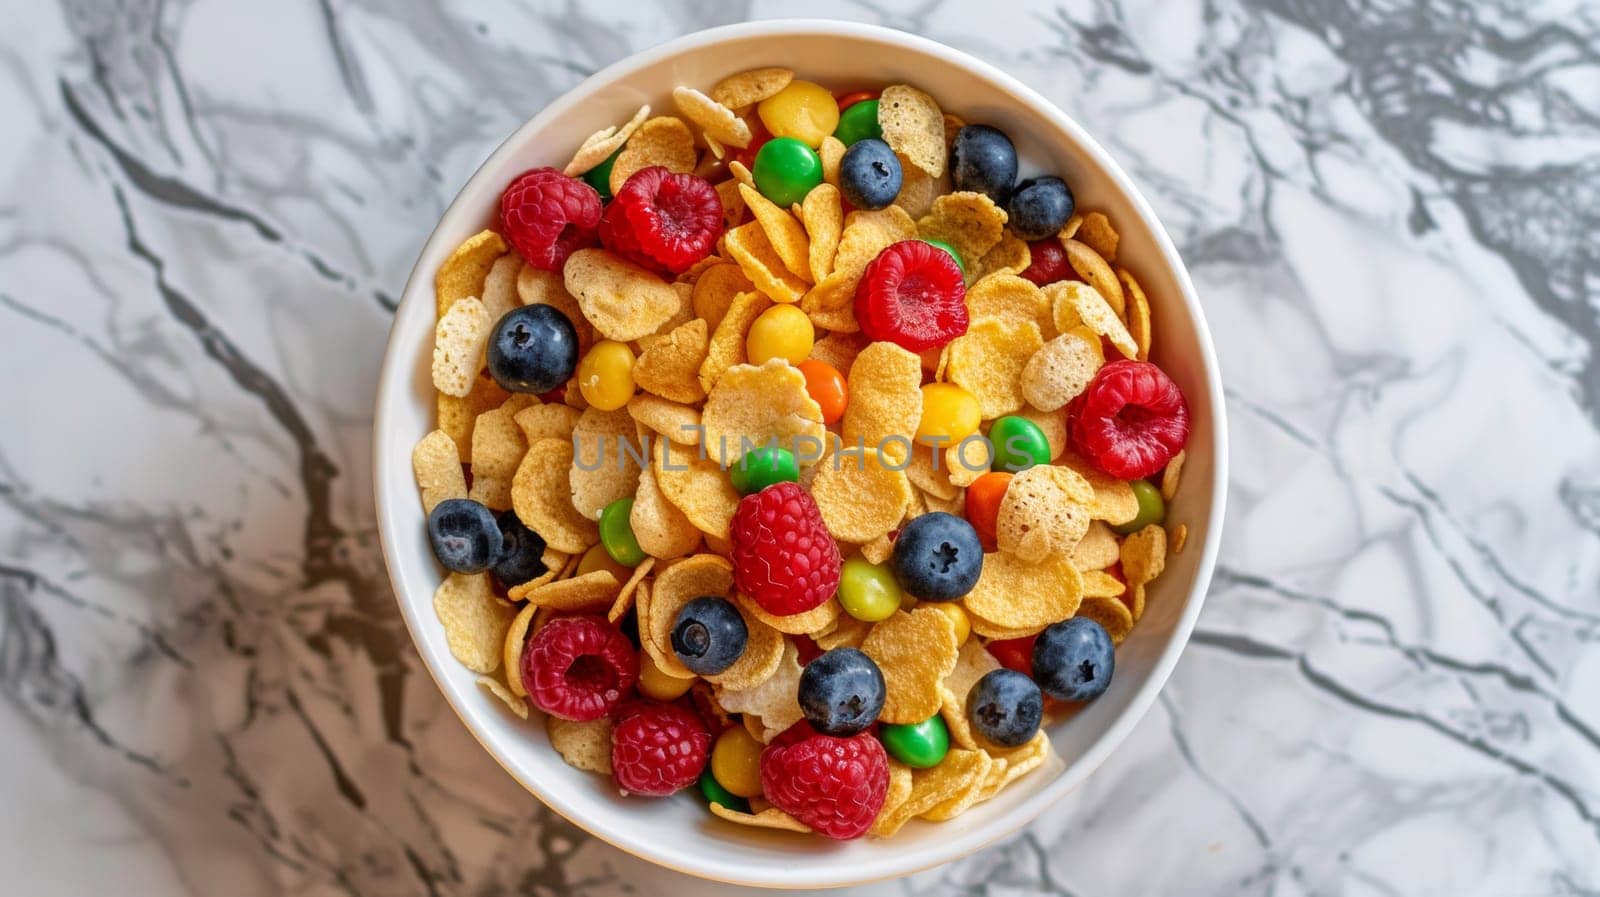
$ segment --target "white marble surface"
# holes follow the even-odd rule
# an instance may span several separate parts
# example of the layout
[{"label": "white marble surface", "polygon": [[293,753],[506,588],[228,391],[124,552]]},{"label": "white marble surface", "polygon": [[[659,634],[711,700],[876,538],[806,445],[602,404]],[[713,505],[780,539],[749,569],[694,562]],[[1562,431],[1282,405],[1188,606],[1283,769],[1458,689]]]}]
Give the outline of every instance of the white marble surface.
[{"label": "white marble surface", "polygon": [[914,895],[1571,895],[1600,893],[1600,144],[1600,6],[1556,0],[1079,0],[1051,5],[939,2],[667,3],[633,14],[626,3],[145,0],[6,1],[0,49],[0,366],[9,385],[0,396],[0,861],[10,894],[713,895],[730,891],[657,871],[577,834],[520,790],[470,740],[421,669],[385,586],[371,516],[368,409],[394,297],[431,222],[479,161],[516,124],[597,67],[666,37],[716,23],[802,12],[906,27],[970,51],[1027,79],[1096,133],[1140,182],[1175,236],[1206,302],[1228,383],[1234,466],[1223,562],[1196,636],[1159,704],[1112,762],[1028,832],[975,858],[870,891]]}]

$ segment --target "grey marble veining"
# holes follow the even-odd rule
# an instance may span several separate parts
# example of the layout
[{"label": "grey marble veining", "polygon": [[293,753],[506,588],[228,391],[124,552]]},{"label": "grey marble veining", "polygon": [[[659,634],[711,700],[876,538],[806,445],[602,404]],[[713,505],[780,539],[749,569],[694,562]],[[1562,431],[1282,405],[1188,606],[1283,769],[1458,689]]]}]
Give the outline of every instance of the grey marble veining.
[{"label": "grey marble veining", "polygon": [[[1020,836],[957,864],[863,891],[934,897],[971,894],[1600,895],[1600,6],[1580,0],[1084,0],[1052,4],[820,1],[803,11],[912,29],[997,63],[1037,86],[1101,138],[1141,184],[1178,242],[1207,304],[1227,382],[1234,461],[1223,561],[1198,632],[1161,701],[1120,752],[1085,787]],[[730,892],[654,869],[584,837],[525,795],[467,736],[419,665],[387,590],[371,516],[368,458],[371,396],[393,302],[430,223],[486,153],[521,120],[600,66],[667,37],[717,23],[800,12],[782,3],[296,2],[9,1],[0,52],[0,318],[7,388],[0,393],[0,859],[12,892],[33,894],[602,895]]]}]

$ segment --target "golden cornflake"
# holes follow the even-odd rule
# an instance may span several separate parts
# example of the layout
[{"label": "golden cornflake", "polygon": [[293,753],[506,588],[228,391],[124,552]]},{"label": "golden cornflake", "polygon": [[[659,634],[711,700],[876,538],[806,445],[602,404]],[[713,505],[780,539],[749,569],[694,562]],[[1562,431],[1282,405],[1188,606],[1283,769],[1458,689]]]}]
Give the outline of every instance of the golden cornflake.
[{"label": "golden cornflake", "polygon": [[967,292],[965,301],[971,321],[991,317],[1013,322],[1033,322],[1043,331],[1050,325],[1051,317],[1050,303],[1043,291],[1032,282],[1012,274],[990,274],[975,282]]},{"label": "golden cornflake", "polygon": [[1076,610],[1082,598],[1082,580],[1078,571],[1063,557],[1051,557],[1042,562],[1032,563],[1006,552],[986,553],[978,583],[962,600],[965,608],[973,619],[973,629],[978,630],[979,620],[1012,630],[1040,630],[1052,623],[1069,618]]},{"label": "golden cornflake", "polygon": [[[524,698],[527,694],[520,672],[525,643],[534,617],[540,609],[531,605],[525,605],[518,611],[508,627],[503,643],[503,669],[506,673],[507,683],[512,693]],[[557,570],[551,569],[546,573],[553,578]]]},{"label": "golden cornflake", "polygon": [[916,222],[899,206],[890,206],[884,209],[871,211],[859,210],[847,214],[836,254],[833,273],[845,272],[857,275],[886,248],[894,243],[916,238],[918,234]]},{"label": "golden cornflake", "polygon": [[519,272],[516,285],[519,298],[523,305],[545,304],[557,309],[572,323],[578,336],[580,355],[586,352],[594,340],[593,328],[584,316],[577,301],[567,289],[561,272],[545,271],[525,264]]},{"label": "golden cornflake", "polygon": [[1017,275],[1031,266],[1031,251],[1027,243],[1007,230],[999,241],[981,258],[977,266],[979,279],[1001,274]]},{"label": "golden cornflake", "polygon": [[[1073,551],[1071,558],[1073,565],[1081,571],[1100,571],[1118,562],[1120,554],[1120,546],[1114,534],[1106,524],[1099,520],[1094,520]],[[1088,587],[1086,575],[1086,591]]]},{"label": "golden cornflake", "polygon": [[413,469],[420,491],[425,514],[431,513],[435,506],[444,500],[467,498],[467,489],[456,446],[450,436],[441,430],[433,430],[414,447],[412,457]]},{"label": "golden cornflake", "polygon": [[1086,533],[1090,524],[1089,505],[1094,495],[1092,488],[1085,479],[1069,468],[1049,465],[1039,465],[1017,473],[1011,479],[1000,505],[996,526],[997,547],[1027,561],[1040,562],[1053,555],[1068,557]]},{"label": "golden cornflake", "polygon": [[562,172],[570,177],[577,177],[595,168],[623,146],[649,115],[650,107],[644,104],[629,121],[620,127],[612,125],[598,131],[586,138]]},{"label": "golden cornflake", "polygon": [[1186,458],[1186,450],[1181,450],[1170,459],[1163,472],[1160,487],[1160,492],[1164,501],[1171,502],[1175,497],[1180,486],[1182,472]]},{"label": "golden cornflake", "polygon": [[1042,411],[1052,412],[1062,408],[1084,391],[1105,361],[1099,336],[1087,327],[1076,327],[1048,341],[1028,359],[1021,376],[1022,393],[1027,402]]},{"label": "golden cornflake", "polygon": [[612,772],[611,760],[613,723],[609,717],[588,721],[571,721],[552,716],[546,716],[546,730],[552,746],[569,764],[576,768],[609,776]]},{"label": "golden cornflake", "polygon": [[1019,410],[1024,403],[1020,377],[1028,360],[1043,344],[1038,326],[1030,321],[1008,321],[986,317],[972,323],[967,332],[950,343],[946,376],[949,381],[969,391],[977,399],[983,419],[993,419]]},{"label": "golden cornflake", "polygon": [[1137,355],[1137,347],[1117,311],[1106,301],[1103,294],[1090,285],[1074,281],[1062,281],[1050,285],[1046,292],[1052,299],[1054,320],[1058,330],[1063,333],[1080,326],[1086,327],[1095,334],[1105,336],[1125,357],[1132,358]]},{"label": "golden cornflake", "polygon": [[747,123],[726,106],[693,88],[679,86],[673,90],[673,100],[681,114],[703,130],[708,143],[741,148],[748,146],[752,138],[752,133]]},{"label": "golden cornflake", "polygon": [[1090,286],[1100,293],[1119,317],[1123,312],[1125,301],[1122,287],[1106,260],[1086,244],[1074,239],[1063,240],[1069,266]]},{"label": "golden cornflake", "polygon": [[498,408],[487,411],[480,415],[473,429],[471,460],[473,480],[469,497],[495,510],[505,510],[511,507],[510,485],[527,447],[527,441],[513,416],[528,407],[535,399],[530,395],[514,394]]},{"label": "golden cornflake", "polygon": [[848,647],[859,648],[873,628],[873,623],[860,620],[847,614],[840,614],[830,626],[812,634],[813,639],[824,651],[839,647]]},{"label": "golden cornflake", "polygon": [[661,436],[687,446],[699,445],[700,441],[702,412],[692,405],[673,402],[648,393],[639,393],[629,400],[626,407],[627,412],[636,422]]},{"label": "golden cornflake", "polygon": [[668,559],[679,557],[692,552],[701,542],[701,532],[683,513],[663,495],[656,481],[653,467],[642,470],[630,515],[630,525],[642,550],[655,558]]},{"label": "golden cornflake", "polygon": [[940,685],[955,667],[959,649],[954,622],[945,613],[930,607],[920,607],[909,612],[901,611],[875,625],[862,644],[861,650],[874,660],[882,672],[886,687],[885,701],[879,719],[885,724],[906,724],[922,722],[940,710],[941,702]]},{"label": "golden cornflake", "polygon": [[917,355],[889,342],[873,342],[859,353],[849,371],[847,382],[849,400],[842,421],[842,432],[845,443],[853,447],[859,444],[882,451],[886,457],[897,462],[904,459],[909,440],[916,432],[922,414],[921,363]]},{"label": "golden cornflake", "polygon": [[824,182],[837,188],[839,184],[839,170],[843,155],[846,149],[845,145],[834,136],[828,135],[823,140],[819,150],[819,155],[823,170]]},{"label": "golden cornflake", "polygon": [[744,363],[746,359],[746,336],[755,319],[772,303],[763,293],[752,291],[738,295],[712,334],[705,359],[699,370],[698,382],[707,393],[731,366]]},{"label": "golden cornflake", "polygon": [[843,374],[848,374],[857,356],[871,341],[859,333],[831,333],[814,343],[810,357],[828,364]]},{"label": "golden cornflake", "polygon": [[780,633],[788,635],[808,635],[816,632],[830,630],[835,624],[841,612],[841,606],[835,598],[831,598],[816,607],[804,612],[785,615],[776,615],[769,612],[749,596],[739,593],[736,597],[736,602],[745,617],[759,621]]},{"label": "golden cornflake", "polygon": [[679,326],[664,336],[653,340],[639,354],[633,369],[635,383],[643,390],[674,402],[691,403],[700,401],[706,395],[699,382],[699,372],[707,357],[709,346],[706,320],[695,319]]},{"label": "golden cornflake", "polygon": [[598,542],[598,530],[594,522],[578,513],[572,503],[568,474],[574,456],[571,441],[551,438],[542,438],[533,441],[518,468],[512,482],[512,505],[519,519],[544,538],[548,546],[569,554],[580,554]]},{"label": "golden cornflake", "polygon": [[755,221],[734,228],[726,232],[723,239],[727,252],[738,264],[757,289],[776,302],[788,303],[797,302],[807,289],[806,282],[789,270],[759,222]]},{"label": "golden cornflake", "polygon": [[739,499],[727,474],[714,459],[699,456],[697,452],[676,445],[669,440],[655,440],[652,453],[653,469],[661,493],[704,533],[724,539],[728,537],[730,524]]},{"label": "golden cornflake", "polygon": [[820,184],[808,193],[801,204],[799,213],[809,240],[808,263],[812,283],[821,282],[833,269],[836,252],[840,241],[843,225],[842,198],[837,187],[830,184]]},{"label": "golden cornflake", "polygon": [[561,404],[550,403],[530,405],[515,413],[513,420],[522,432],[525,441],[530,444],[536,439],[547,438],[569,440],[582,414],[580,410]]},{"label": "golden cornflake", "polygon": [[679,292],[655,274],[601,249],[584,249],[571,253],[563,270],[565,288],[575,297],[584,317],[605,337],[627,343],[653,333],[680,311],[682,300]]},{"label": "golden cornflake", "polygon": [[456,660],[474,672],[482,674],[492,673],[499,667],[507,629],[513,616],[512,605],[493,594],[487,574],[468,575],[452,573],[437,587],[433,600],[435,613],[444,631],[449,649]]},{"label": "golden cornflake", "polygon": [[741,185],[740,192],[773,250],[788,271],[803,281],[811,276],[809,239],[805,229],[797,218],[788,211],[774,204],[753,187]]},{"label": "golden cornflake", "polygon": [[974,782],[980,788],[993,761],[987,754],[980,750],[951,749],[937,766],[912,772],[912,793],[892,814],[881,815],[874,825],[873,832],[887,838],[893,835],[908,821],[922,815],[945,801],[974,787]]},{"label": "golden cornflake", "polygon": [[1111,638],[1114,645],[1120,645],[1132,630],[1134,623],[1131,611],[1123,601],[1115,597],[1086,594],[1075,615],[1093,620],[1101,625]]},{"label": "golden cornflake", "polygon": [[909,85],[894,85],[884,89],[880,95],[878,116],[883,138],[893,150],[909,159],[913,165],[935,179],[944,174],[947,156],[943,113],[931,96]]},{"label": "golden cornflake", "polygon": [[1125,315],[1128,328],[1138,350],[1137,360],[1148,361],[1152,343],[1151,312],[1148,299],[1142,288],[1129,272],[1119,268],[1116,273],[1124,288],[1126,296],[1126,306]]},{"label": "golden cornflake", "polygon": [[960,493],[960,489],[951,482],[949,470],[942,452],[937,456],[931,447],[919,443],[914,445],[909,463],[905,469],[906,475],[912,484],[927,494],[946,501],[953,499]]},{"label": "golden cornflake", "polygon": [[1060,459],[1060,463],[1072,469],[1089,482],[1095,494],[1089,510],[1093,519],[1105,521],[1114,527],[1134,520],[1138,513],[1138,502],[1130,483],[1105,474],[1085,459],[1072,452],[1066,452]]},{"label": "golden cornflake", "polygon": [[1150,583],[1164,571],[1167,549],[1166,531],[1160,524],[1150,524],[1123,539],[1120,555],[1124,577],[1130,585]]},{"label": "golden cornflake", "polygon": [[1108,262],[1115,261],[1120,237],[1108,218],[1104,213],[1096,211],[1084,215],[1080,226],[1075,235],[1075,239],[1082,242]]},{"label": "golden cornflake", "polygon": [[970,749],[979,747],[972,732],[966,713],[966,700],[972,687],[987,673],[1000,668],[1000,664],[977,639],[970,639],[960,647],[956,664],[940,685],[941,709],[953,744]]},{"label": "golden cornflake", "polygon": [[640,640],[662,671],[677,678],[694,678],[694,674],[679,661],[671,645],[671,635],[681,608],[699,596],[728,596],[733,588],[731,563],[718,555],[698,554],[668,565],[656,575],[652,586],[637,598],[640,615]]},{"label": "golden cornflake", "polygon": [[1181,553],[1186,543],[1188,532],[1188,528],[1186,524],[1180,523],[1176,525],[1173,531],[1171,543],[1171,553],[1176,554]]},{"label": "golden cornflake", "polygon": [[714,801],[707,805],[714,816],[744,826],[802,833],[807,833],[812,830],[803,823],[776,807],[769,807],[757,813],[748,813],[733,809]]},{"label": "golden cornflake", "polygon": [[777,94],[793,80],[794,71],[781,67],[765,67],[741,72],[727,77],[716,83],[710,91],[711,99],[731,109],[739,109],[759,102]]},{"label": "golden cornflake", "polygon": [[555,581],[531,588],[520,586],[514,588],[512,597],[536,607],[546,607],[563,612],[591,611],[609,607],[615,599],[622,585],[610,570],[600,569],[579,576]]},{"label": "golden cornflake", "polygon": [[931,211],[917,222],[918,235],[925,239],[936,239],[948,243],[957,250],[963,260],[974,265],[1001,240],[1008,215],[985,194],[967,191],[944,194],[933,201]]},{"label": "golden cornflake", "polygon": [[454,302],[437,321],[431,371],[433,384],[440,393],[465,398],[471,391],[479,371],[483,369],[485,350],[493,323],[481,301],[474,297],[465,297]]},{"label": "golden cornflake", "polygon": [[998,761],[985,752],[978,752],[981,759],[975,762],[975,768],[963,773],[963,778],[953,778],[948,786],[951,790],[949,796],[930,807],[921,814],[922,818],[932,821],[945,821],[955,818],[978,802],[981,797],[991,771]]},{"label": "golden cornflake", "polygon": [[745,599],[736,603],[746,626],[747,637],[745,649],[734,663],[723,672],[706,676],[706,680],[720,688],[737,691],[754,688],[773,676],[781,664],[786,642],[784,635],[768,623],[770,616],[759,616],[752,612],[753,603]]},{"label": "golden cornflake", "polygon": [[510,394],[502,388],[486,372],[479,374],[466,397],[457,397],[438,392],[436,404],[438,428],[446,433],[456,445],[460,462],[465,463],[470,460],[471,434],[478,415],[503,403]]},{"label": "golden cornflake", "polygon": [[722,707],[729,712],[755,715],[760,718],[763,730],[759,740],[765,743],[804,717],[797,701],[798,689],[802,669],[798,661],[797,649],[793,641],[785,639],[780,660],[774,672],[758,684],[742,689],[718,688],[717,694]]},{"label": "golden cornflake", "polygon": [[902,184],[893,204],[903,209],[912,218],[921,218],[930,212],[934,201],[939,193],[940,180],[919,168],[905,155],[899,153],[898,157],[902,172]]},{"label": "golden cornflake", "polygon": [[486,277],[495,261],[507,251],[508,247],[501,235],[491,230],[483,230],[464,240],[440,266],[435,277],[437,315],[442,318],[457,301],[464,298],[480,296]]},{"label": "golden cornflake", "polygon": [[911,487],[905,471],[884,466],[876,451],[868,448],[862,457],[834,455],[823,461],[810,489],[828,531],[837,541],[856,544],[867,543],[884,536],[899,525],[911,496]]},{"label": "golden cornflake", "polygon": [[732,305],[737,294],[755,289],[753,285],[738,265],[730,262],[721,262],[703,272],[696,282],[691,304],[695,315],[704,319],[707,330],[715,329]]},{"label": "golden cornflake", "polygon": [[526,700],[522,697],[514,694],[498,679],[488,676],[478,676],[476,683],[480,688],[501,701],[513,713],[521,719],[526,720],[529,714]]},{"label": "golden cornflake", "polygon": [[1067,445],[1066,415],[1059,413],[1042,411],[1030,405],[1026,405],[1016,413],[1037,425],[1046,438],[1050,453],[1052,463],[1063,455]]},{"label": "golden cornflake", "polygon": [[657,116],[642,123],[629,139],[613,163],[609,179],[609,187],[613,195],[618,193],[631,175],[647,167],[662,166],[679,173],[689,173],[694,170],[697,159],[693,134],[683,121],[673,116]]},{"label": "golden cornflake", "polygon": [[801,444],[815,447],[814,457],[821,454],[825,430],[820,407],[807,391],[804,374],[780,358],[773,358],[759,366],[744,364],[731,366],[710,390],[703,410],[704,440],[709,455],[727,465],[737,463],[749,449],[768,444],[775,444],[799,455]]},{"label": "golden cornflake", "polygon": [[869,834],[878,837],[886,836],[886,832],[880,831],[879,824],[887,820],[893,819],[899,810],[911,796],[913,785],[913,772],[911,768],[891,758],[888,762],[889,770],[889,779],[884,802]]},{"label": "golden cornflake", "polygon": [[591,520],[598,520],[601,511],[610,503],[634,495],[644,452],[637,440],[634,421],[627,410],[603,411],[591,407],[582,413],[571,438],[575,452],[569,472],[570,499],[577,512]]},{"label": "golden cornflake", "polygon": [[515,253],[507,253],[495,261],[485,279],[480,299],[489,315],[491,321],[498,322],[501,317],[521,304],[517,293],[516,284],[524,263]]}]

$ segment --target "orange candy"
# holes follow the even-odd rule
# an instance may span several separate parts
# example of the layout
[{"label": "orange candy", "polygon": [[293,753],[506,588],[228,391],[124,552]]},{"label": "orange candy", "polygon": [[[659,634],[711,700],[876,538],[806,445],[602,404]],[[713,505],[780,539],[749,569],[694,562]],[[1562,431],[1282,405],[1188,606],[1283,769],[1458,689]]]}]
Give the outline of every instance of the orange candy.
[{"label": "orange candy", "polygon": [[1000,506],[1013,475],[1007,472],[990,472],[978,477],[967,489],[965,497],[965,511],[967,519],[977,533],[984,548],[991,551],[995,549],[997,520]]},{"label": "orange candy", "polygon": [[862,90],[847,93],[839,96],[836,101],[838,107],[841,112],[858,102],[875,99],[880,95],[878,91]]},{"label": "orange candy", "polygon": [[834,367],[820,360],[809,359],[799,363],[798,368],[804,376],[807,392],[820,406],[824,423],[833,424],[841,418],[847,404],[847,390],[845,377]]}]

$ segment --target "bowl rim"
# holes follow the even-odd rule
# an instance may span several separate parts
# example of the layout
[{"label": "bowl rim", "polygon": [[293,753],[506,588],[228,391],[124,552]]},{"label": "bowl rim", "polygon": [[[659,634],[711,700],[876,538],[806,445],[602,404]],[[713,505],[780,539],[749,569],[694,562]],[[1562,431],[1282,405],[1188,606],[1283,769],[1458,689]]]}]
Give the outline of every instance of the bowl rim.
[{"label": "bowl rim", "polygon": [[372,450],[374,501],[386,573],[417,653],[448,704],[472,737],[514,780],[574,826],[624,852],[676,872],[728,884],[783,889],[851,886],[897,878],[965,857],[1019,831],[1086,780],[1143,720],[1176,666],[1204,605],[1220,544],[1227,495],[1228,443],[1221,374],[1209,326],[1188,272],[1167,231],[1138,187],[1110,154],[1069,115],[1021,81],[987,62],[925,37],[877,25],[812,18],[788,18],[717,26],[684,35],[636,52],[595,72],[548,104],[504,139],[481,163],[450,202],[422,245],[402,293],[402,308],[419,276],[431,282],[431,273],[420,270],[430,248],[458,213],[462,197],[480,190],[498,164],[535,134],[601,87],[663,60],[733,41],[786,35],[839,36],[898,45],[944,64],[969,71],[1003,88],[1013,100],[1030,107],[1076,143],[1108,176],[1145,222],[1196,326],[1196,340],[1211,407],[1212,498],[1195,575],[1188,588],[1186,604],[1169,641],[1154,662],[1149,677],[1122,712],[1085,752],[1009,814],[978,828],[955,829],[946,849],[931,858],[886,859],[866,875],[840,875],[834,863],[795,866],[790,878],[780,881],[741,875],[740,867],[718,863],[579,816],[557,791],[520,775],[468,718],[447,687],[441,659],[432,657],[419,644],[419,620],[398,584],[404,581],[391,542],[399,526],[383,488],[391,473],[381,434],[390,433],[390,409],[414,373],[414,346],[397,347],[398,309],[386,345],[376,392]]}]

